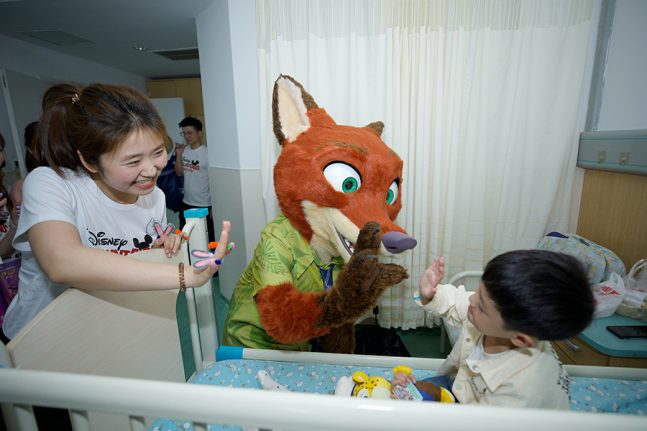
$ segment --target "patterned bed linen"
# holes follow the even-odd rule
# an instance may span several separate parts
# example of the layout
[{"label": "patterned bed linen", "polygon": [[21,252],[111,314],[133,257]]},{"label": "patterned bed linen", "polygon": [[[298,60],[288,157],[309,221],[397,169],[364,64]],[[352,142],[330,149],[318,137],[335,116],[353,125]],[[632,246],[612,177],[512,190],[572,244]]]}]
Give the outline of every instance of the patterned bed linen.
[{"label": "patterned bed linen", "polygon": [[[337,380],[342,376],[348,376],[359,369],[371,376],[382,376],[388,380],[392,379],[392,369],[380,367],[363,367],[338,365],[243,359],[215,362],[194,377],[191,383],[229,387],[262,389],[256,377],[258,371],[265,370],[279,383],[286,386],[294,392],[333,394]],[[647,381],[626,380],[574,377],[571,383],[571,409],[577,411],[618,413],[622,414],[647,415]],[[157,419],[148,430],[155,431],[187,431],[193,429],[190,421],[179,419]],[[413,374],[419,380],[435,375],[435,371],[414,369]],[[232,430],[241,430],[239,426],[209,425],[209,431]]]}]

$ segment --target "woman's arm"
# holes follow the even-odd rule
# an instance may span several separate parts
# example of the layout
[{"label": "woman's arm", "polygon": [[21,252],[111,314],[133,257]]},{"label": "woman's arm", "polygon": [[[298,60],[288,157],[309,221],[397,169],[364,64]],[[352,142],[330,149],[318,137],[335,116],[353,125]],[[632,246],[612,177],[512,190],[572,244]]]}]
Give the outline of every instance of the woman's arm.
[{"label": "woman's arm", "polygon": [[[86,290],[154,290],[175,289],[180,287],[178,264],[147,262],[128,258],[107,251],[84,246],[75,227],[69,223],[58,221],[45,221],[35,225],[26,233],[34,255],[46,275],[54,282]],[[200,287],[210,280],[219,267],[213,260],[205,270],[196,270],[189,265],[185,265],[185,275],[186,287]],[[218,259],[224,257],[230,234],[230,223],[224,221],[218,247],[215,252]]]},{"label": "woman's arm", "polygon": [[175,172],[177,176],[183,176],[183,154],[185,146],[180,144],[176,144],[176,153],[175,168]]}]

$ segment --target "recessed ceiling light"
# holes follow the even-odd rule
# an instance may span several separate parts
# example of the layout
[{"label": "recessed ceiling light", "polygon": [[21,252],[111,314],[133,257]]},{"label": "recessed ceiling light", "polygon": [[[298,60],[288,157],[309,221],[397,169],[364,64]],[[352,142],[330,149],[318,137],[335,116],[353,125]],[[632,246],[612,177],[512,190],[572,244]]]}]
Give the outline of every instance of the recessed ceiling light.
[{"label": "recessed ceiling light", "polygon": [[183,60],[195,60],[199,58],[199,52],[197,48],[180,48],[182,49],[168,50],[155,50],[151,52],[155,53],[168,59],[176,61]]},{"label": "recessed ceiling light", "polygon": [[62,46],[77,44],[84,44],[86,43],[93,44],[94,42],[67,32],[60,30],[39,30],[35,31],[30,31],[20,32],[20,34],[44,41],[57,45]]}]

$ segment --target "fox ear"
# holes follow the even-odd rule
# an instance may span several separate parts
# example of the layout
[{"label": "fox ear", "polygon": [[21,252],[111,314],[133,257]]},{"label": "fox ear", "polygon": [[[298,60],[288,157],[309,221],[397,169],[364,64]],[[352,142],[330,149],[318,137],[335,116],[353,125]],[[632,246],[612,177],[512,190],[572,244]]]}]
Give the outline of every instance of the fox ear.
[{"label": "fox ear", "polygon": [[291,77],[286,75],[280,75],[276,81],[273,90],[272,105],[273,125],[274,133],[280,145],[284,144],[286,140],[292,143],[300,134],[309,129],[311,125],[307,113],[311,108],[318,108],[318,106],[310,94],[304,89],[302,85]]},{"label": "fox ear", "polygon": [[383,122],[379,121],[368,124],[364,127],[370,129],[373,131],[379,136],[377,137],[381,137],[381,136],[384,126]]}]

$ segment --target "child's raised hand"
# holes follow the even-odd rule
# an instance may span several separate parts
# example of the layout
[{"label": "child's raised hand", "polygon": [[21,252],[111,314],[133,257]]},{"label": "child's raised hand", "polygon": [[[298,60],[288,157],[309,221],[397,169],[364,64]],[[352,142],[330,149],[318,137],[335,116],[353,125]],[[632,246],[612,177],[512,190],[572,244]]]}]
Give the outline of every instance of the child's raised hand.
[{"label": "child's raised hand", "polygon": [[425,271],[419,282],[419,290],[422,297],[423,301],[431,301],[435,295],[437,290],[437,287],[444,275],[444,259],[441,257],[437,257]]}]

